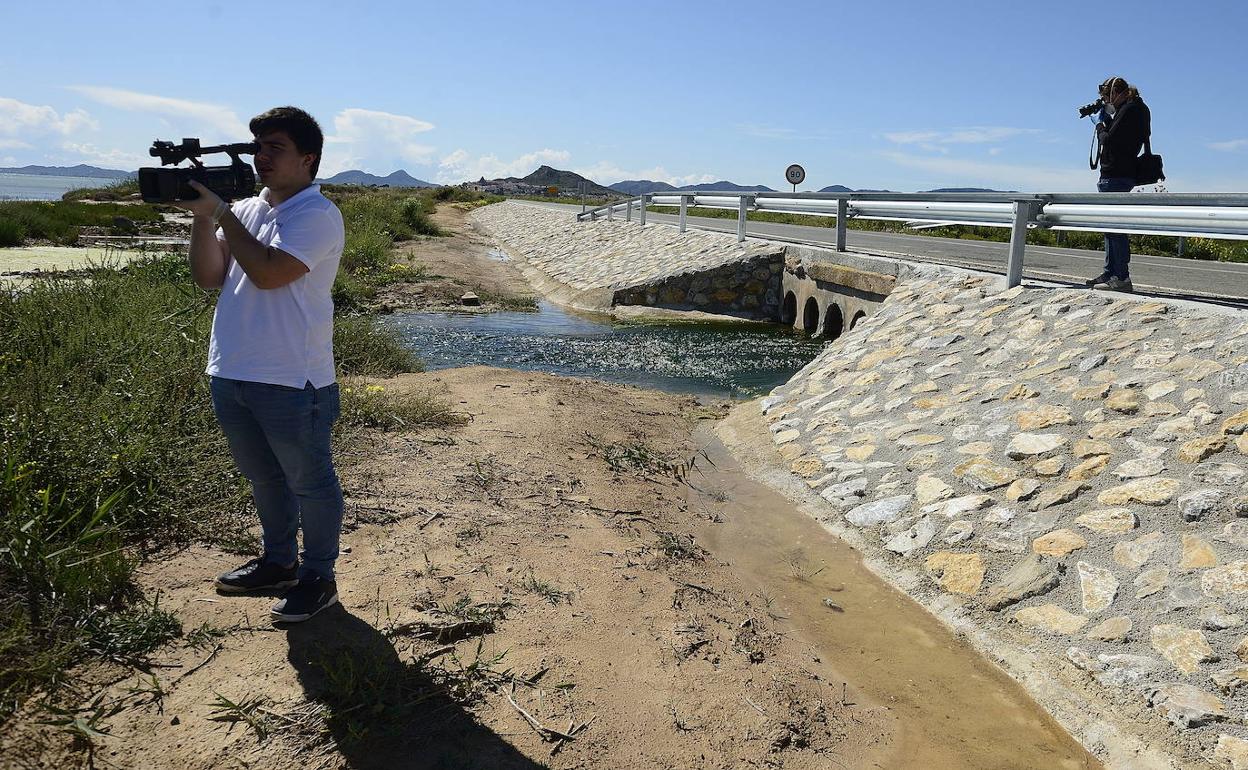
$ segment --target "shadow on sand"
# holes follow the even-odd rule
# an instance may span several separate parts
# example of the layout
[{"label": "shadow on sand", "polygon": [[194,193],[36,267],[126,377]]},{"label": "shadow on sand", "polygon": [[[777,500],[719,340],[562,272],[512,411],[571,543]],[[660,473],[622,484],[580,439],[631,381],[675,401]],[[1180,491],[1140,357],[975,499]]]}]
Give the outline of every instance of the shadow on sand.
[{"label": "shadow on sand", "polygon": [[429,667],[401,661],[391,641],[371,625],[337,605],[304,623],[286,627],[289,658],[309,699],[327,707],[327,727],[348,767],[357,769],[442,770],[464,769],[535,770],[546,767],[525,757],[502,738],[480,724],[429,674]]}]

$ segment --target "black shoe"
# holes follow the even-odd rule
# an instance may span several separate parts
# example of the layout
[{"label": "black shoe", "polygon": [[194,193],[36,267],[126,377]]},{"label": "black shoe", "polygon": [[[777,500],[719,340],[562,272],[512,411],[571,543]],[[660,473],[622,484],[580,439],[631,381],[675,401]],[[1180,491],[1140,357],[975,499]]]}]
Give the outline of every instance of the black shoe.
[{"label": "black shoe", "polygon": [[1122,292],[1127,293],[1133,293],[1133,287],[1132,282],[1128,279],[1120,279],[1116,277],[1112,277],[1102,285],[1094,287],[1096,289]]},{"label": "black shoe", "polygon": [[298,584],[297,568],[293,566],[286,568],[258,557],[235,569],[218,576],[215,582],[217,589],[224,593],[244,593],[256,591],[277,590],[289,588]]},{"label": "black shoe", "polygon": [[296,586],[289,591],[284,598],[275,604],[271,611],[274,621],[281,622],[299,622],[307,620],[322,610],[337,603],[338,597],[335,582],[316,576],[308,576],[301,579]]},{"label": "black shoe", "polygon": [[1088,279],[1085,283],[1086,287],[1092,288],[1098,285],[1107,283],[1112,277],[1109,273],[1103,273],[1096,278]]}]

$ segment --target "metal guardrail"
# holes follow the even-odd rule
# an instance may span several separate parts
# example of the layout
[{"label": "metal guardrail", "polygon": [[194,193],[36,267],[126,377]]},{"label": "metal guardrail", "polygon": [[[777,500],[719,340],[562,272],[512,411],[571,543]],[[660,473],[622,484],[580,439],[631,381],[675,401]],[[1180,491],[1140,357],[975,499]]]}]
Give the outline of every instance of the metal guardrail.
[{"label": "metal guardrail", "polygon": [[807,193],[710,191],[693,193],[649,193],[580,213],[577,220],[611,218],[621,209],[629,222],[637,208],[639,224],[645,225],[648,205],[679,206],[679,231],[687,230],[687,211],[690,206],[737,210],[737,241],[746,240],[748,212],[763,211],[832,217],[837,220],[836,251],[846,251],[846,222],[852,218],[900,221],[912,226],[969,225],[1012,228],[1006,277],[1009,288],[1021,283],[1026,231],[1030,228],[1248,240],[1248,193],[1050,193]]}]

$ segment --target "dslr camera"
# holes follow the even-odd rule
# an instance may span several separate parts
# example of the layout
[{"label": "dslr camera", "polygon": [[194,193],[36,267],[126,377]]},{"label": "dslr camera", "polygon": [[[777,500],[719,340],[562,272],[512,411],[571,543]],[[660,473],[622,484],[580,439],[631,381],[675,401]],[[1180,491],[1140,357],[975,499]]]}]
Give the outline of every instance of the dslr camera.
[{"label": "dslr camera", "polygon": [[[193,180],[205,186],[226,201],[253,196],[256,180],[251,166],[240,159],[241,154],[255,154],[260,146],[253,142],[202,147],[198,138],[184,138],[179,146],[167,141],[155,140],[149,151],[151,157],[160,157],[162,166],[174,165],[189,159],[193,166],[177,168],[140,168],[138,172],[139,187],[142,200],[151,203],[165,203],[181,200],[192,200],[199,197],[199,193],[188,184]],[[199,158],[202,154],[227,153],[232,160],[228,166],[205,167]]]}]

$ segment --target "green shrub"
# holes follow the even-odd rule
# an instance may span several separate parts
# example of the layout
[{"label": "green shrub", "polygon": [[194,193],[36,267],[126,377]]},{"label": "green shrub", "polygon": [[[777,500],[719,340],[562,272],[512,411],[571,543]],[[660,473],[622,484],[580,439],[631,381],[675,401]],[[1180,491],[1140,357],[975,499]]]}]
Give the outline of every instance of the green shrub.
[{"label": "green shrub", "polygon": [[372,376],[387,377],[402,373],[423,371],[423,366],[418,357],[398,340],[394,334],[380,328],[375,318],[368,316],[336,318],[334,330],[334,349],[339,372],[343,376]]},{"label": "green shrub", "polygon": [[8,247],[11,246],[21,246],[25,239],[25,230],[21,223],[15,220],[0,220],[0,246]]},{"label": "green shrub", "polygon": [[128,223],[154,223],[160,221],[161,216],[153,207],[145,204],[129,205],[109,203],[57,202],[49,201],[0,201],[0,231],[6,230],[11,234],[20,229],[25,239],[40,239],[63,245],[75,245],[82,227],[102,228],[110,233],[129,233],[133,228]]},{"label": "green shrub", "polygon": [[132,179],[119,179],[112,183],[96,188],[82,188],[68,191],[62,197],[62,201],[79,201],[84,200],[107,201],[114,201],[123,199],[139,193],[139,185],[137,177]]}]

